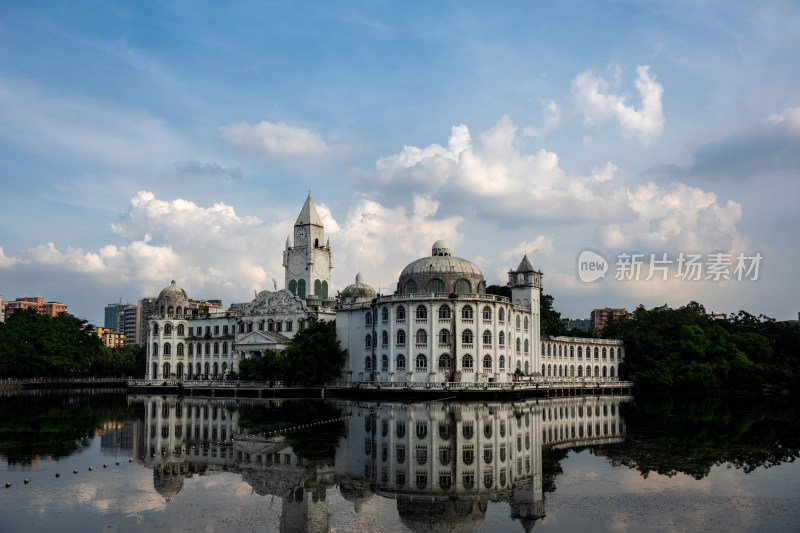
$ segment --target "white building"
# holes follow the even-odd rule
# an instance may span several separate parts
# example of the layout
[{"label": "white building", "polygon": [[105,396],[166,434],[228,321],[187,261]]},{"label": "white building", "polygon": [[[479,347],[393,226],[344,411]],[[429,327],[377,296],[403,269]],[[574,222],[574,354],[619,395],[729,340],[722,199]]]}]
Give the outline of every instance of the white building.
[{"label": "white building", "polygon": [[320,217],[309,195],[295,223],[293,237],[288,237],[283,254],[286,290],[261,291],[251,303],[234,305],[228,311],[211,309],[204,312],[190,308],[187,294],[173,283],[160,293],[156,307],[160,312],[149,320],[147,379],[219,378],[236,368],[239,360],[267,349],[285,349],[296,332],[313,320],[336,320],[337,335],[348,356],[341,379],[353,383],[511,383],[516,375],[569,379],[588,377],[617,378],[624,351],[621,341],[564,337],[542,339],[540,331],[540,301],[543,275],[533,267],[526,255],[507,278],[512,298],[486,293],[486,281],[479,267],[467,259],[452,256],[450,245],[440,240],[433,244],[431,255],[412,262],[401,272],[395,294],[379,296],[360,276],[341,292],[339,303],[330,297],[333,254]]}]

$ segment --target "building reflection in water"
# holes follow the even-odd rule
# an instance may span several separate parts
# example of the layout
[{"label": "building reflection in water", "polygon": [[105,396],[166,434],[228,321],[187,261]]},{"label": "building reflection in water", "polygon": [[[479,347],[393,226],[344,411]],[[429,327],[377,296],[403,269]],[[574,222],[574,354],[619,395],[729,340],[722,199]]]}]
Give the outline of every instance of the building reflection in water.
[{"label": "building reflection in water", "polygon": [[414,404],[343,401],[335,403],[346,420],[346,437],[341,439],[333,461],[312,461],[298,456],[285,436],[269,437],[250,434],[238,425],[237,407],[268,409],[271,403],[264,401],[159,397],[141,397],[147,404],[144,428],[147,434],[145,465],[154,469],[154,488],[168,501],[182,489],[184,478],[227,470],[239,472],[257,494],[282,497],[281,532],[324,532],[330,529],[327,491],[336,486],[357,512],[375,495],[395,499],[400,520],[412,531],[474,531],[483,522],[489,502],[509,502],[512,519],[519,521],[525,531],[530,531],[536,521],[545,515],[542,481],[542,450],[549,447],[566,448],[622,442],[626,429],[618,407],[630,397],[609,396],[564,398],[503,403],[459,403],[437,402]]}]

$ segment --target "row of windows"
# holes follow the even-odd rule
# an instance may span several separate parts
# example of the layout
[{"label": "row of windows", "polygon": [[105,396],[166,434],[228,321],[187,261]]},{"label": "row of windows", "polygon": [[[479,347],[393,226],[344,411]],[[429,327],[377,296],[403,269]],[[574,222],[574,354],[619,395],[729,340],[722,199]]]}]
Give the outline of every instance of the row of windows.
[{"label": "row of windows", "polygon": [[[227,372],[228,364],[224,361],[220,367],[219,363],[205,363],[204,367],[201,367],[201,363],[196,363],[194,376],[192,373],[193,366],[190,364],[186,366],[186,374],[184,375],[184,364],[179,362],[176,366],[176,373],[172,375],[170,363],[163,363],[161,378],[166,379],[174,378],[181,379],[185,377],[188,379],[208,379],[209,377],[218,378],[222,377]],[[158,372],[159,368],[157,363],[152,363],[152,377],[155,379],[159,378]]]},{"label": "row of windows", "polygon": [[[208,342],[203,345],[202,343],[192,344],[188,344],[188,355],[195,355],[195,345],[196,347],[196,355],[203,355],[203,347],[205,347],[205,355],[211,355],[213,350],[213,355],[220,355],[220,348],[222,355],[228,355],[228,343],[224,342],[220,344],[219,342],[211,343]],[[163,344],[163,355],[167,356],[172,354],[172,344],[168,342]],[[184,355],[184,344],[179,342],[176,346],[176,355]],[[159,343],[153,343],[151,355],[154,356],[159,356]]]},{"label": "row of windows", "polygon": [[[451,472],[440,472],[438,478],[439,487],[444,490],[451,489],[453,481]],[[428,473],[425,471],[417,471],[415,478],[416,487],[419,489],[426,489],[428,482]],[[462,484],[465,489],[473,489],[475,482],[475,474],[471,472],[462,474]],[[488,471],[483,473],[483,483],[486,489],[490,489],[494,487],[494,480],[492,471]],[[406,473],[402,470],[396,471],[395,484],[398,488],[406,485]],[[507,479],[506,470],[501,470],[499,474],[499,482],[501,487],[505,487]],[[382,469],[381,482],[388,483],[388,474],[386,469]],[[365,465],[365,477],[371,477],[371,464]],[[526,472],[530,474],[530,460],[526,458],[525,462],[526,468]],[[518,474],[521,475],[522,471],[522,463],[518,460],[517,465]]]},{"label": "row of windows", "polygon": [[[449,345],[452,339],[452,335],[450,329],[441,329],[438,335],[438,343],[444,345]],[[422,329],[416,331],[415,336],[415,341],[417,345],[426,345],[428,342],[428,334],[426,330]],[[474,343],[474,335],[471,329],[465,329],[461,335],[461,340],[462,344],[470,345]],[[397,346],[405,346],[407,339],[405,330],[401,329],[396,332],[395,337]],[[524,345],[524,353],[529,353],[529,343],[528,339],[523,340],[518,338],[515,346],[517,351],[520,351]],[[483,345],[486,346],[492,345],[492,331],[485,330],[481,338]],[[388,332],[384,330],[381,334],[381,346],[386,348],[389,344],[389,336]],[[500,331],[498,335],[498,345],[501,347],[505,346],[505,332]],[[372,348],[372,334],[367,334],[365,338],[365,345],[366,349]]]},{"label": "row of windows", "polygon": [[[306,282],[303,278],[299,280],[291,280],[289,283],[289,290],[292,294],[301,298],[307,298],[306,289]],[[315,280],[314,283],[314,295],[318,296],[321,299],[327,299],[328,297],[329,286],[327,281]]]},{"label": "row of windows", "polygon": [[594,366],[594,373],[591,365],[582,366],[578,364],[576,372],[576,365],[565,365],[548,365],[542,364],[542,375],[549,377],[607,377],[616,378],[616,366],[613,365],[609,367],[605,366]]},{"label": "row of windows", "polygon": [[[541,353],[543,356],[566,357],[567,353],[566,346],[558,345],[558,349],[556,352],[556,346],[549,344],[542,343],[541,348]],[[609,354],[611,360],[614,360],[616,355],[615,348],[611,347],[607,352],[607,347],[603,347],[601,352],[599,347],[594,347],[594,358],[599,359],[602,353],[602,359],[605,360]],[[579,359],[583,358],[584,353],[582,345],[577,348],[577,356]],[[585,352],[587,360],[592,357],[592,348],[587,346]],[[574,359],[575,353],[575,346],[569,346],[569,357]],[[622,352],[620,348],[619,356],[622,357]]]},{"label": "row of windows", "polygon": [[[441,320],[449,320],[452,315],[452,311],[449,305],[445,304],[438,307],[438,318]],[[428,308],[424,305],[417,305],[414,310],[416,320],[427,320],[428,316]],[[470,320],[474,319],[475,309],[470,305],[464,305],[461,310],[462,319],[466,320]],[[399,321],[406,320],[406,307],[401,305],[395,308],[395,318]],[[520,328],[523,323],[526,330],[529,328],[529,319],[526,315],[523,320],[519,314],[516,318],[516,328]],[[491,306],[484,306],[481,315],[484,320],[491,320],[493,313]],[[389,318],[389,308],[385,306],[381,308],[381,318],[382,322],[388,322]],[[372,312],[368,311],[365,315],[365,323],[368,327],[372,325]],[[501,323],[505,321],[505,309],[501,307],[498,311],[498,319]]]},{"label": "row of windows", "polygon": [[[283,321],[270,320],[256,322],[256,326],[259,331],[263,331],[265,328],[269,331],[293,331],[293,323],[291,320]],[[239,333],[253,332],[253,322],[239,322]],[[220,336],[220,325],[214,326],[205,326],[205,336],[211,336],[213,327],[213,336]],[[172,324],[166,323],[163,328],[163,335],[172,335],[173,331]],[[183,324],[179,324],[176,329],[177,336],[184,336],[185,329]],[[159,334],[159,324],[154,322],[152,330],[155,337]],[[224,325],[221,327],[222,335],[227,336],[229,333],[229,325]],[[196,331],[198,336],[203,336],[203,326],[197,326]],[[188,335],[192,337],[195,333],[195,327],[188,327]],[[302,319],[300,322],[300,330],[305,326]]]},{"label": "row of windows", "polygon": [[[474,361],[473,356],[469,354],[465,354],[461,359],[461,366],[465,369],[470,369],[474,368]],[[451,366],[451,358],[449,354],[443,354],[438,357],[439,368],[445,368],[449,369]],[[428,368],[428,360],[427,356],[423,354],[419,354],[415,360],[417,370],[418,369]],[[486,354],[482,360],[482,367],[485,369],[492,369],[492,356]],[[406,368],[406,359],[404,355],[400,354],[396,358],[397,368]],[[389,367],[389,358],[385,353],[381,358],[381,366],[383,371],[388,371]],[[372,369],[372,358],[368,356],[365,359],[364,369],[369,373]],[[498,368],[505,369],[506,357],[502,355],[498,359]]]}]

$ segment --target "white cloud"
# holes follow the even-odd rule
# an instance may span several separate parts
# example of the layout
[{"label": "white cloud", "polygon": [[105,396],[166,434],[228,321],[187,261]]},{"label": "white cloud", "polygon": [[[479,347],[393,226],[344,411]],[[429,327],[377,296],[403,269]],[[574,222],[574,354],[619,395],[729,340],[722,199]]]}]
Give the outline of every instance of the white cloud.
[{"label": "white cloud", "polygon": [[363,199],[350,209],[339,239],[340,243],[333,251],[342,259],[339,280],[346,275],[343,286],[352,283],[355,273],[360,272],[365,276],[365,280],[378,290],[380,284],[382,292],[391,292],[402,268],[412,260],[430,254],[430,246],[439,239],[447,240],[454,248],[453,255],[458,255],[457,245],[463,240],[457,229],[463,218],[458,216],[437,219],[439,203],[427,197],[415,195],[413,199],[413,209],[410,213],[402,206],[390,208],[368,199]]},{"label": "white cloud", "polygon": [[263,121],[253,126],[245,122],[221,127],[220,131],[224,139],[232,144],[256,150],[271,156],[293,158],[318,158],[327,154],[331,148],[322,138],[319,134],[308,129],[291,126],[281,122]]},{"label": "white cloud", "polygon": [[590,69],[580,74],[572,81],[572,96],[576,104],[584,114],[586,123],[601,123],[610,118],[616,119],[625,135],[634,135],[644,144],[649,143],[661,134],[665,122],[662,106],[663,88],[649,72],[649,66],[638,66],[637,71],[637,78],[634,83],[642,102],[639,110],[627,104],[628,96],[608,92],[608,84],[603,78],[594,76]]},{"label": "white cloud", "polygon": [[545,133],[556,127],[561,122],[561,112],[557,103],[552,99],[542,103],[543,107],[544,117],[542,125],[539,129],[532,126],[524,127],[523,134],[530,137],[540,137]]},{"label": "white cloud", "polygon": [[18,264],[25,263],[22,259],[15,257],[9,257],[5,255],[4,251],[2,246],[0,246],[0,268],[10,268]]}]

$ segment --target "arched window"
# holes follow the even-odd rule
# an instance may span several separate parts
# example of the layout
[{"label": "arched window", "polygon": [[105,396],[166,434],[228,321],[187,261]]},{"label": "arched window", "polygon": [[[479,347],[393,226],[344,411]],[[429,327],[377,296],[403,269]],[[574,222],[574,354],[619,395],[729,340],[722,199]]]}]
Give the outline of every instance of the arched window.
[{"label": "arched window", "polygon": [[524,352],[525,354],[529,353],[529,341],[530,340],[526,339],[524,341]]},{"label": "arched window", "polygon": [[474,316],[474,312],[472,306],[468,305],[465,305],[462,309],[462,319],[471,320]]},{"label": "arched window", "polygon": [[526,317],[524,317],[524,329],[527,330],[528,330],[529,326],[529,319],[526,315]]},{"label": "arched window", "polygon": [[427,358],[424,354],[419,354],[416,358],[416,369],[421,370],[426,370],[428,365]]},{"label": "arched window", "polygon": [[447,305],[443,305],[439,307],[439,319],[445,319],[449,320],[451,317],[451,308]]},{"label": "arched window", "polygon": [[484,306],[482,312],[482,318],[485,320],[491,320],[492,318],[492,311],[491,307],[487,306]]},{"label": "arched window", "polygon": [[228,355],[228,344],[227,342],[223,342],[222,347],[222,354],[224,355]]},{"label": "arched window", "polygon": [[594,349],[594,358],[597,359],[599,358],[599,350],[596,346]]},{"label": "arched window", "polygon": [[199,363],[196,363],[196,373],[197,379],[200,379],[201,377],[201,363],[197,362]]},{"label": "arched window", "polygon": [[614,365],[610,369],[610,377],[612,378],[616,377],[615,374],[616,374]]},{"label": "arched window", "polygon": [[381,318],[382,322],[386,322],[388,321],[389,313],[388,308],[385,306],[381,308]]},{"label": "arched window", "polygon": [[372,323],[372,313],[369,311],[368,310],[366,314],[365,312],[365,325],[368,327],[370,327]]},{"label": "arched window", "polygon": [[519,329],[520,327],[521,322],[521,318],[520,315],[517,315],[516,318],[516,328]]},{"label": "arched window", "polygon": [[607,351],[605,347],[603,347],[602,352],[602,359],[605,360],[606,360],[607,356]]},{"label": "arched window", "polygon": [[569,377],[575,377],[575,369],[574,365],[570,365],[570,369]]},{"label": "arched window", "polygon": [[365,338],[365,347],[366,349],[370,349],[372,346],[372,338],[371,334],[367,334]]},{"label": "arched window", "polygon": [[609,351],[610,359],[611,360],[613,361],[615,358],[615,350],[612,346]]},{"label": "arched window", "polygon": [[406,311],[405,307],[401,305],[397,307],[396,312],[396,319],[399,320],[405,320],[406,318]]},{"label": "arched window", "polygon": [[527,360],[524,365],[525,366],[525,370],[524,371],[526,375],[529,373],[529,363]]},{"label": "arched window", "polygon": [[423,345],[427,344],[427,331],[423,329],[421,329],[416,331],[416,344],[419,345]]},{"label": "arched window", "polygon": [[449,369],[451,364],[451,360],[449,354],[443,354],[439,356],[439,368],[447,368]]},{"label": "arched window", "polygon": [[189,345],[188,343],[188,354],[189,356],[193,356],[194,354],[194,345],[190,343]]},{"label": "arched window", "polygon": [[461,279],[456,282],[455,288],[455,292],[459,294],[467,294],[471,293],[471,287],[468,281],[464,279]]},{"label": "arched window", "polygon": [[398,355],[396,360],[397,364],[396,363],[397,368],[402,369],[406,368],[406,361],[404,355],[400,354],[401,355]]},{"label": "arched window", "polygon": [[184,367],[183,363],[178,363],[176,366],[177,374],[177,378],[179,379],[183,379]]},{"label": "arched window", "polygon": [[396,341],[397,345],[405,345],[406,341],[406,334],[404,330],[401,329],[397,331],[396,336]]},{"label": "arched window", "polygon": [[462,368],[467,369],[469,369],[473,368],[473,357],[469,354],[465,354],[462,358]]},{"label": "arched window", "polygon": [[213,346],[213,350],[214,355],[219,355],[219,349],[220,347],[218,342],[215,342]]},{"label": "arched window", "polygon": [[505,344],[505,333],[502,331],[500,331],[498,335],[498,342],[499,346],[504,346]]},{"label": "arched window", "polygon": [[314,295],[322,297],[321,296],[322,288],[321,283],[322,282],[318,279],[314,281]]},{"label": "arched window", "polygon": [[505,367],[505,359],[504,355],[500,355],[499,360],[499,367],[500,369],[504,369]]},{"label": "arched window", "polygon": [[292,294],[296,296],[297,294],[297,289],[298,285],[296,280],[290,280],[289,285],[289,290]]},{"label": "arched window", "polygon": [[180,356],[184,355],[184,344],[182,343],[178,343],[176,347],[176,354]]},{"label": "arched window", "polygon": [[321,292],[320,297],[323,299],[328,299],[328,282],[323,280],[322,283]]},{"label": "arched window", "polygon": [[574,357],[574,346],[570,346],[570,359],[573,359]]},{"label": "arched window", "polygon": [[546,368],[544,363],[543,362],[542,367],[541,374],[542,376],[546,376]]},{"label": "arched window", "polygon": [[165,379],[170,377],[170,372],[171,368],[170,367],[170,363],[164,363],[163,368],[163,378],[165,378]]},{"label": "arched window", "polygon": [[451,340],[451,334],[450,330],[444,328],[440,330],[439,335],[439,344],[450,344]]},{"label": "arched window", "polygon": [[583,367],[580,365],[578,365],[577,370],[577,377],[581,378],[582,376],[583,378]]},{"label": "arched window", "polygon": [[416,319],[421,320],[426,320],[427,318],[427,308],[423,305],[418,305],[416,308]]},{"label": "arched window", "polygon": [[[227,362],[223,362],[222,365],[222,372],[223,376],[226,374],[228,366]],[[223,412],[223,417],[224,415],[224,410]]]},{"label": "arched window", "polygon": [[491,369],[492,367],[492,360],[491,356],[487,354],[487,355],[484,356],[483,361],[483,368],[486,369]]},{"label": "arched window", "polygon": [[505,320],[505,312],[504,308],[501,307],[498,311],[498,319],[500,322],[504,322]]},{"label": "arched window", "polygon": [[521,349],[521,340],[522,339],[518,338],[516,340],[516,350],[518,353]]},{"label": "arched window", "polygon": [[482,341],[484,345],[491,345],[492,343],[492,336],[491,331],[487,330],[486,329],[483,333],[482,337]]},{"label": "arched window", "polygon": [[302,279],[297,281],[297,296],[303,299],[307,298],[306,297],[306,280]]},{"label": "arched window", "polygon": [[177,335],[180,336],[184,336],[185,332],[185,328],[183,324],[179,324],[177,327]]},{"label": "arched window", "polygon": [[552,376],[552,367],[553,366],[549,365],[547,367],[547,376],[550,377]]},{"label": "arched window", "polygon": [[383,353],[382,358],[382,370],[384,371],[388,371],[389,365],[389,360],[387,355]]},{"label": "arched window", "polygon": [[158,323],[154,323],[153,326],[153,335],[156,336],[159,334],[159,328]]},{"label": "arched window", "polygon": [[164,325],[164,335],[171,335],[172,333],[172,325],[169,323],[168,323]]},{"label": "arched window", "polygon": [[577,355],[578,359],[582,359],[583,355],[583,351],[581,346],[579,346],[577,351]]},{"label": "arched window", "polygon": [[602,368],[602,377],[608,377],[607,374],[607,368],[608,367],[604,366]]},{"label": "arched window", "polygon": [[202,345],[201,343],[197,343],[196,348],[196,354],[197,356],[201,356],[202,354]]},{"label": "arched window", "polygon": [[435,278],[429,282],[428,291],[430,293],[445,293],[445,287],[444,283],[441,279]]},{"label": "arched window", "polygon": [[382,343],[381,343],[383,347],[387,347],[389,343],[388,331],[384,330],[382,332]]},{"label": "arched window", "polygon": [[591,366],[587,365],[586,368],[586,377],[592,377]]},{"label": "arched window", "polygon": [[410,280],[406,283],[405,288],[405,293],[408,294],[416,294],[418,290],[416,282],[414,280]]},{"label": "arched window", "polygon": [[465,344],[472,344],[474,340],[473,332],[469,329],[465,329],[462,333],[462,343]]},{"label": "arched window", "polygon": [[219,365],[216,361],[213,365],[213,375],[215,378],[219,376]]},{"label": "arched window", "polygon": [[211,347],[210,343],[206,343],[205,346],[205,355],[210,355],[211,353]]},{"label": "arched window", "polygon": [[480,281],[478,285],[478,294],[484,295],[485,293],[486,295],[486,286],[484,281]]},{"label": "arched window", "polygon": [[372,360],[370,356],[365,357],[364,367],[366,372],[371,372],[372,366]]}]

